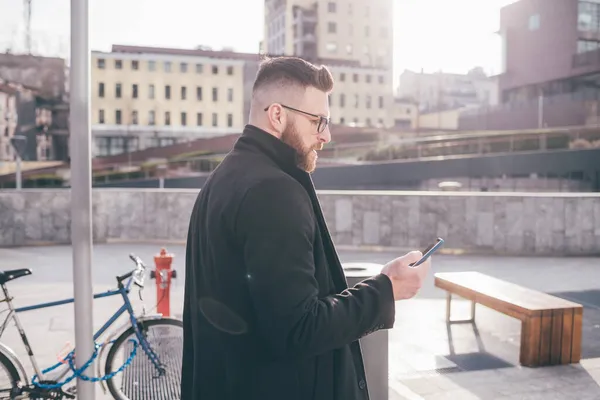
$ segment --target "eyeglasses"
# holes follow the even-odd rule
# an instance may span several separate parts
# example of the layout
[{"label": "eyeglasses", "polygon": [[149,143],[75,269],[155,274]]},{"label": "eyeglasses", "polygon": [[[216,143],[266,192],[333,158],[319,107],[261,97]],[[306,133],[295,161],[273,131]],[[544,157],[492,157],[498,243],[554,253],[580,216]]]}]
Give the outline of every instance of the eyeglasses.
[{"label": "eyeglasses", "polygon": [[[280,106],[289,110],[296,112],[319,119],[318,123],[317,130],[318,133],[322,133],[329,124],[330,122],[330,117],[325,117],[321,115],[314,114],[281,104],[280,105]],[[269,107],[265,107],[264,111],[267,111]]]}]

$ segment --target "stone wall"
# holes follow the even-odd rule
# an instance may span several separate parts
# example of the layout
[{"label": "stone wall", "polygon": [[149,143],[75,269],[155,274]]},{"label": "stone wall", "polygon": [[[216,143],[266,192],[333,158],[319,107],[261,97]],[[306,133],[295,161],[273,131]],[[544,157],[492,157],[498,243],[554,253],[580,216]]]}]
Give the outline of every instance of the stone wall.
[{"label": "stone wall", "polygon": [[[547,194],[509,193],[346,191],[320,191],[319,195],[330,230],[337,245],[343,247],[422,249],[439,236],[446,240],[445,250],[521,255],[600,255],[600,194],[566,193]],[[185,242],[190,213],[197,194],[196,190],[96,189],[93,193],[93,229],[95,242],[120,241],[151,241],[160,243]],[[24,190],[20,191],[0,191],[0,247],[70,242],[70,190]]]}]

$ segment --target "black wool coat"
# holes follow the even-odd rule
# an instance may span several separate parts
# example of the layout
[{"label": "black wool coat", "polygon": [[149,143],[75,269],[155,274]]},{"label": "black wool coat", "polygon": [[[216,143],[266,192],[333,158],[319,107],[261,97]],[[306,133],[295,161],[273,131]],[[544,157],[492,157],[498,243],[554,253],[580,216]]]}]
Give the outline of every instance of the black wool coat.
[{"label": "black wool coat", "polygon": [[390,329],[394,322],[395,310],[391,280],[381,273],[349,289],[322,212],[310,175],[296,166],[294,150],[277,138],[248,124],[232,150],[207,180],[198,196],[192,212],[187,240],[184,309],[184,347],[181,389],[184,400],[369,400],[360,345],[358,339],[379,329]]}]

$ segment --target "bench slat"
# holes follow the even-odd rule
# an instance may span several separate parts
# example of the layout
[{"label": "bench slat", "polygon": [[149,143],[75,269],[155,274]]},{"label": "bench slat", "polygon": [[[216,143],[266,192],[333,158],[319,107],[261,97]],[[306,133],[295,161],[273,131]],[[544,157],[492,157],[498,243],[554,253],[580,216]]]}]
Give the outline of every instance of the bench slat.
[{"label": "bench slat", "polygon": [[435,273],[435,286],[448,290],[468,299],[485,297],[488,301],[480,303],[499,311],[505,312],[514,317],[522,319],[523,316],[541,315],[543,310],[557,310],[583,307],[579,304],[508,282],[476,272],[462,272]]}]

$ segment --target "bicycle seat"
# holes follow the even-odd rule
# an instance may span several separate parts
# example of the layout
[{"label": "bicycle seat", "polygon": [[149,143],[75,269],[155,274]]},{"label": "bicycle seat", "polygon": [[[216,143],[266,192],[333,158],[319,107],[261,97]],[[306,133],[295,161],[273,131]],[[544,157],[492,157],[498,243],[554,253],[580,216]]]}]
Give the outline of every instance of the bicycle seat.
[{"label": "bicycle seat", "polygon": [[32,274],[32,273],[31,269],[25,268],[27,269],[20,269],[10,270],[0,271],[0,285],[12,280],[25,276]]}]

